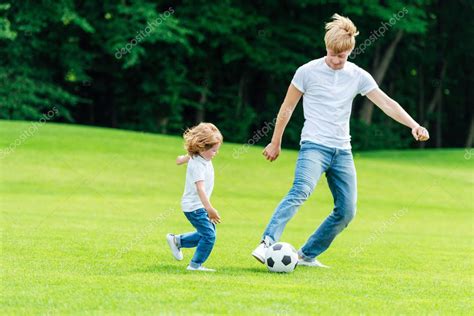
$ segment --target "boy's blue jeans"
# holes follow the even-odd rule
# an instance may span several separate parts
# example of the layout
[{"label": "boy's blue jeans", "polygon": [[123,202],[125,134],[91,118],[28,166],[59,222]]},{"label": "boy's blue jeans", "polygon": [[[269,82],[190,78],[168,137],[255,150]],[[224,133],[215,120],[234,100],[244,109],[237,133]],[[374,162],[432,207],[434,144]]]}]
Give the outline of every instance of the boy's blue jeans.
[{"label": "boy's blue jeans", "polygon": [[263,239],[271,243],[279,240],[288,221],[294,216],[298,209],[307,199],[313,191],[321,175],[325,172],[328,184],[334,198],[334,208],[332,212],[312,235],[298,252],[303,259],[310,261],[327,249],[338,234],[345,228],[355,215],[356,211],[357,189],[356,173],[351,150],[331,148],[308,141],[304,141],[301,146],[296,166],[294,182],[290,190],[277,207],[263,235]]},{"label": "boy's blue jeans", "polygon": [[209,219],[207,211],[203,208],[190,212],[183,212],[191,224],[195,227],[197,231],[183,234],[177,237],[178,248],[192,248],[197,247],[194,255],[190,263],[190,267],[197,268],[205,262],[209,256],[215,243],[216,235],[216,229],[214,224]]}]

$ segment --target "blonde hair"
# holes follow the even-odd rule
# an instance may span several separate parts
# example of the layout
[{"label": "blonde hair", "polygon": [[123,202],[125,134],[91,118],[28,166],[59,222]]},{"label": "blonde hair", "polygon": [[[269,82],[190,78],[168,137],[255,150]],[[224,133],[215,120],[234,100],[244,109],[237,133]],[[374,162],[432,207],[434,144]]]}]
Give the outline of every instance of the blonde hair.
[{"label": "blonde hair", "polygon": [[183,135],[185,142],[184,148],[190,156],[194,156],[199,154],[200,152],[208,150],[215,145],[223,142],[223,137],[220,131],[214,124],[210,123],[203,123],[186,130]]},{"label": "blonde hair", "polygon": [[359,33],[356,27],[350,19],[346,17],[341,16],[338,14],[334,14],[332,17],[333,21],[326,23],[325,30],[326,28],[326,33],[324,38],[325,42],[326,48],[331,50],[338,54],[345,51],[352,50],[355,46],[355,38]]}]

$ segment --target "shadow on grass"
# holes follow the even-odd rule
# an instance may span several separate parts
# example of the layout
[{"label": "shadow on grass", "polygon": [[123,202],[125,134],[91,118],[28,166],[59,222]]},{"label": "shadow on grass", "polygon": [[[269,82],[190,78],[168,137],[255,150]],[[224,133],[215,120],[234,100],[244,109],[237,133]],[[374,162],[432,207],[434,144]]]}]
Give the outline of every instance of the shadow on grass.
[{"label": "shadow on grass", "polygon": [[[177,265],[162,263],[164,264],[156,264],[145,267],[142,269],[134,270],[134,272],[149,273],[181,274],[186,273],[202,273],[204,272],[186,271],[186,264],[181,265]],[[241,276],[243,274],[253,274],[257,273],[262,274],[269,274],[268,270],[264,266],[260,267],[236,267],[228,266],[223,268],[215,267],[211,267],[217,269],[216,274],[237,275]]]}]

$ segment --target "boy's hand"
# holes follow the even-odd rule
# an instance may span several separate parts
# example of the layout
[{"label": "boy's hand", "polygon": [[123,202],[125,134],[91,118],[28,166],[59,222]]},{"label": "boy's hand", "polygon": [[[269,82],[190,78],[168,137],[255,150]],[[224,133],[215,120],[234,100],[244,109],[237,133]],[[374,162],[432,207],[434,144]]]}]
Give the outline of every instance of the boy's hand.
[{"label": "boy's hand", "polygon": [[427,129],[423,127],[418,125],[412,129],[412,134],[414,138],[418,141],[425,141],[429,139],[429,134]]},{"label": "boy's hand", "polygon": [[213,208],[208,208],[210,209],[206,209],[207,212],[210,220],[212,223],[217,224],[221,222],[221,219],[219,215],[217,210]]},{"label": "boy's hand", "polygon": [[177,165],[181,165],[186,163],[188,162],[190,158],[189,155],[185,154],[187,155],[181,155],[176,158],[176,163]]}]

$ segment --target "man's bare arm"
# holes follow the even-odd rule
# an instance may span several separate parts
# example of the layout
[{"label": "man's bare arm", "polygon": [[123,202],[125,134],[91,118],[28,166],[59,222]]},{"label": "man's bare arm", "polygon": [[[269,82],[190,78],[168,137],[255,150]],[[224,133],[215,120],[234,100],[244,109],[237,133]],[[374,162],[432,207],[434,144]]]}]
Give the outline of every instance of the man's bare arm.
[{"label": "man's bare arm", "polygon": [[298,103],[303,93],[296,88],[293,84],[290,84],[287,93],[283,102],[280,108],[277,118],[275,127],[272,138],[271,143],[267,145],[263,151],[263,155],[265,156],[267,160],[272,161],[276,160],[281,152],[281,147],[282,137],[285,129],[290,119],[292,114]]},{"label": "man's bare arm", "polygon": [[413,136],[416,140],[421,141],[425,141],[429,139],[429,134],[426,128],[419,125],[396,101],[387,96],[381,89],[377,88],[365,95],[386,114],[398,122],[410,128]]}]

